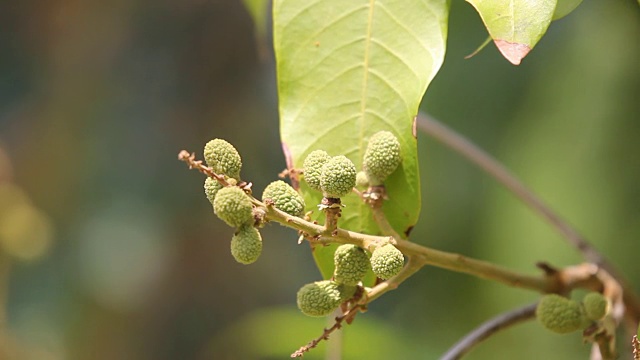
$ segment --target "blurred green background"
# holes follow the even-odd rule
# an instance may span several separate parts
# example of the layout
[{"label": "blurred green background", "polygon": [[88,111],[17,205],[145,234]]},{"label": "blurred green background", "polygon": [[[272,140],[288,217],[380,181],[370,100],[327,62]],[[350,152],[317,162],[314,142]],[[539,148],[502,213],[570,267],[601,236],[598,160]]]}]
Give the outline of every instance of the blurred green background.
[{"label": "blurred green background", "polygon": [[[232,230],[215,218],[202,190],[203,177],[176,160],[181,148],[200,153],[205,141],[215,137],[226,138],[238,148],[244,159],[243,175],[260,192],[285,166],[279,143],[274,63],[270,45],[257,45],[253,23],[241,0],[92,1],[53,0],[4,2],[0,6],[0,333],[0,359],[282,359],[320,333],[326,320],[305,318],[294,306],[297,288],[320,278],[306,245],[296,245],[296,234],[274,224],[266,228],[263,257],[253,266],[237,265],[228,251]],[[640,13],[636,1],[585,1],[574,13],[556,23],[519,68],[508,64],[491,45],[473,59],[463,60],[487,35],[472,7],[460,0],[452,0],[448,54],[423,103],[423,109],[469,137],[505,163],[555,209],[578,228],[640,288],[640,263],[637,259],[640,219]],[[535,261],[544,260],[561,267],[582,261],[551,228],[481,171],[430,138],[419,136],[424,211],[411,239],[436,248],[485,259],[533,274]],[[342,342],[345,359],[437,359],[449,346],[481,322],[500,312],[536,300],[534,293],[428,267],[370,306],[370,311],[346,328]],[[493,337],[470,354],[468,359],[586,359],[590,350],[577,335],[554,336],[532,322]],[[323,359],[325,345],[307,355],[308,359]]]}]

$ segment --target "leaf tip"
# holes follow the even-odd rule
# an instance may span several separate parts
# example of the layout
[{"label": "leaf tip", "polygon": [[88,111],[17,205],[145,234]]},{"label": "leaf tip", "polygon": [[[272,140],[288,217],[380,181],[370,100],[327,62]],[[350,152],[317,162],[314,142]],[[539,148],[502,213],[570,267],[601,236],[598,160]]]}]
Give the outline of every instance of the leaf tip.
[{"label": "leaf tip", "polygon": [[514,65],[519,65],[524,57],[530,52],[531,48],[524,44],[518,43],[514,43],[503,40],[494,40],[494,42],[504,57],[510,62]]}]

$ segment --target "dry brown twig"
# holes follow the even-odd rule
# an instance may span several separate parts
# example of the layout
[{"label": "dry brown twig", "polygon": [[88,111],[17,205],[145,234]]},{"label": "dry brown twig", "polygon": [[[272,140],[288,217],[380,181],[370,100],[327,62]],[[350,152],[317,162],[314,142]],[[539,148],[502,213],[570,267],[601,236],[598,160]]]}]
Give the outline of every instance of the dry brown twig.
[{"label": "dry brown twig", "polygon": [[333,326],[329,328],[325,328],[322,335],[314,339],[307,344],[299,348],[298,350],[291,354],[291,358],[303,357],[305,353],[316,347],[321,341],[329,339],[330,334],[337,330],[342,328],[342,322],[345,321],[349,324],[351,323],[359,311],[363,310],[363,305],[357,304],[349,309],[342,315],[335,318],[335,322]]}]

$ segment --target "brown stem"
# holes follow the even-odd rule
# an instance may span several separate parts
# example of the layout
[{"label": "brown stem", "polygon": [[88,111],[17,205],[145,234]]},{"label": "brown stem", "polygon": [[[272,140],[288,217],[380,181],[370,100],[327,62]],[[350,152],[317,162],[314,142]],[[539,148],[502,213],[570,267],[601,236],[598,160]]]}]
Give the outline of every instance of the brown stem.
[{"label": "brown stem", "polygon": [[330,334],[342,327],[342,321],[347,321],[348,322],[353,319],[359,310],[361,310],[361,305],[356,305],[347,311],[342,315],[335,318],[335,322],[333,326],[327,329],[325,328],[322,334],[318,338],[314,339],[291,354],[291,358],[303,357],[305,353],[314,348],[318,345],[321,341],[329,339]]},{"label": "brown stem", "polygon": [[341,200],[338,198],[331,198],[323,197],[322,201],[320,205],[322,210],[325,214],[325,233],[329,235],[334,233],[338,226],[338,220],[341,215]]},{"label": "brown stem", "polygon": [[537,303],[524,306],[499,315],[482,324],[468,334],[446,352],[439,360],[455,360],[460,359],[475,346],[500,331],[529,320],[535,317]]}]

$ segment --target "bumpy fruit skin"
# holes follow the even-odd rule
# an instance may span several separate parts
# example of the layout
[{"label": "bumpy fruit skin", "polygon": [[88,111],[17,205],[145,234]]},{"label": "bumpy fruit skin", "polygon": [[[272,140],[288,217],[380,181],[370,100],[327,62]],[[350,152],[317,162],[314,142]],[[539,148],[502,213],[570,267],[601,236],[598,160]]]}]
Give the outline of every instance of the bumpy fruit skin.
[{"label": "bumpy fruit skin", "polygon": [[344,244],[337,248],[334,254],[334,262],[335,266],[334,279],[337,283],[353,286],[358,284],[371,266],[367,255],[363,249],[353,244]]},{"label": "bumpy fruit skin", "polygon": [[310,153],[305,159],[303,163],[304,179],[311,188],[321,192],[320,181],[322,171],[322,167],[331,159],[331,156],[323,150],[315,150]]},{"label": "bumpy fruit skin", "polygon": [[214,212],[219,218],[232,227],[239,227],[253,220],[252,211],[252,205],[250,200],[243,190],[237,187],[224,187],[217,192],[213,204]]},{"label": "bumpy fruit skin", "polygon": [[305,204],[304,200],[296,190],[284,181],[280,180],[271,183],[264,189],[262,196],[263,201],[270,199],[274,202],[274,206],[278,209],[287,213],[290,215],[299,217],[304,214]]},{"label": "bumpy fruit skin", "polygon": [[339,155],[332,158],[323,166],[320,181],[320,186],[322,189],[324,196],[328,198],[340,198],[350,193],[355,186],[357,173],[356,168],[352,161],[342,155]]},{"label": "bumpy fruit skin", "polygon": [[536,309],[536,317],[543,326],[549,330],[561,334],[570,333],[581,329],[585,323],[585,316],[579,303],[556,294],[549,294],[542,297]]},{"label": "bumpy fruit skin", "polygon": [[262,251],[262,239],[258,230],[252,226],[242,226],[232,238],[231,243],[231,252],[236,261],[243,264],[250,264],[256,261],[259,257]]},{"label": "bumpy fruit skin", "polygon": [[371,185],[382,185],[385,179],[394,172],[401,162],[400,144],[394,134],[388,131],[380,131],[371,136],[363,159],[363,167]]},{"label": "bumpy fruit skin", "polygon": [[404,265],[404,258],[402,253],[396,247],[391,244],[387,244],[383,246],[376,248],[373,252],[370,260],[372,269],[376,276],[381,279],[386,280],[398,274]]},{"label": "bumpy fruit skin", "polygon": [[595,321],[600,320],[605,316],[607,311],[608,303],[607,299],[601,294],[597,292],[589,292],[584,298],[582,302],[584,307],[585,313],[588,318]]},{"label": "bumpy fruit skin", "polygon": [[223,174],[233,178],[239,179],[240,172],[242,165],[242,161],[240,156],[235,147],[228,142],[222,139],[213,139],[206,144],[204,148],[204,157],[208,166],[212,168],[215,173],[219,174]]},{"label": "bumpy fruit skin", "polygon": [[205,178],[204,187],[205,194],[207,198],[213,206],[213,204],[214,200],[217,193],[223,186],[216,180],[210,177]]},{"label": "bumpy fruit skin", "polygon": [[299,309],[306,315],[314,317],[319,317],[328,315],[336,309],[344,301],[353,295],[353,291],[355,291],[355,287],[347,287],[330,280],[324,280],[305,285],[297,292],[297,304]]}]

